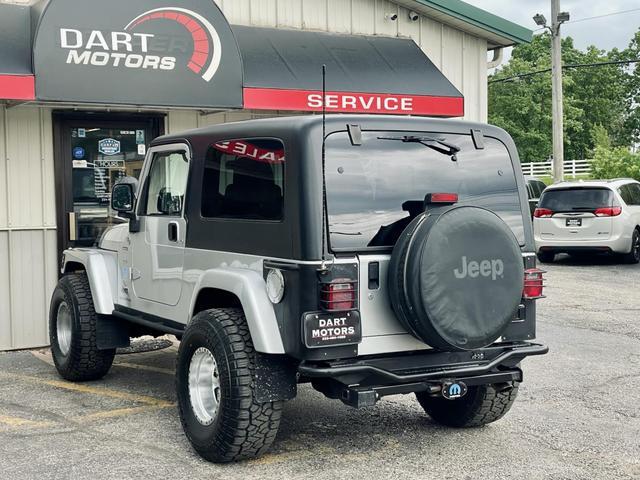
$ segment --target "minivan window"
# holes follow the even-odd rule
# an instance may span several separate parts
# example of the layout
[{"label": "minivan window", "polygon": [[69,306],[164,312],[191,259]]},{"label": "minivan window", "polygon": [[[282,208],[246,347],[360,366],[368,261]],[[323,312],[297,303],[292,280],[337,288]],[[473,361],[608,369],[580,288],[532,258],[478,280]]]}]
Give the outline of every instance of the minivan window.
[{"label": "minivan window", "polygon": [[[510,226],[520,244],[524,244],[523,216],[512,162],[507,148],[497,139],[485,137],[485,149],[476,150],[470,135],[463,135],[421,132],[398,132],[371,131],[362,133],[362,145],[352,145],[346,132],[337,132],[328,136],[326,143],[326,185],[331,249],[356,250],[393,246],[405,226],[424,210],[424,198],[429,193],[458,193],[460,205],[475,205],[494,211]],[[453,162],[451,155],[442,153],[416,142],[392,141],[378,137],[400,137],[404,136],[432,137],[460,148]]]},{"label": "minivan window", "polygon": [[592,211],[602,207],[612,206],[613,202],[613,193],[609,188],[587,187],[572,187],[567,188],[547,190],[542,196],[539,204],[539,208],[545,208],[557,212],[588,211]]},{"label": "minivan window", "polygon": [[252,220],[281,220],[283,216],[283,196],[285,156],[282,141],[274,139],[236,139],[227,141],[219,141],[211,145],[206,158],[203,179],[201,213],[204,218],[228,218]]}]

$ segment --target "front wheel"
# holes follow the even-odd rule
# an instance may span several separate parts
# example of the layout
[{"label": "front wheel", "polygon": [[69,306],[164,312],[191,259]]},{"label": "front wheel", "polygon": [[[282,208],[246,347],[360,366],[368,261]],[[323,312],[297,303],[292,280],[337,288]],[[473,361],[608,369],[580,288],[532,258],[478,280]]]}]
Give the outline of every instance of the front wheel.
[{"label": "front wheel", "polygon": [[418,401],[425,411],[435,422],[447,426],[460,428],[477,427],[493,422],[501,418],[509,411],[517,396],[519,382],[511,382],[507,384],[493,385],[483,385],[470,387],[466,395],[453,401],[445,398],[432,396],[424,392],[415,393]]},{"label": "front wheel", "polygon": [[112,364],[116,353],[115,349],[103,350],[98,349],[97,342],[97,326],[98,318],[95,311],[89,283],[87,275],[83,272],[66,275],[60,279],[53,293],[50,308],[49,332],[52,355],[57,370],[63,378],[72,381],[84,381],[101,379],[108,372]]},{"label": "front wheel", "polygon": [[629,253],[623,255],[623,262],[631,264],[636,264],[640,262],[640,230],[635,229],[632,236],[631,249]]},{"label": "front wheel", "polygon": [[227,308],[204,311],[196,315],[186,330],[180,344],[177,362],[176,385],[180,417],[184,431],[195,450],[206,460],[222,463],[259,456],[269,449],[277,434],[282,410],[283,401],[259,402],[255,397],[255,387],[256,355],[244,314],[240,309]]}]

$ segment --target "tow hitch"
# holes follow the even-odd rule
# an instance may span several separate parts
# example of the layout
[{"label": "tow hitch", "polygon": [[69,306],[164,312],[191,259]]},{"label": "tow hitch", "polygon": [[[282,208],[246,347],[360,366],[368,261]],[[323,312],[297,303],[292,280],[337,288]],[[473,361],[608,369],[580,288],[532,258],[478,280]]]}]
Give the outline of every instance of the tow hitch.
[{"label": "tow hitch", "polygon": [[512,387],[512,382],[522,382],[522,373],[520,369],[513,370],[496,372],[478,376],[455,379],[448,378],[431,381],[379,386],[368,386],[354,385],[348,386],[332,379],[314,379],[313,384],[314,388],[323,393],[330,398],[339,399],[344,403],[355,408],[374,406],[383,396],[398,394],[405,394],[417,392],[425,392],[432,396],[441,396],[449,400],[455,400],[467,394],[469,387],[486,384],[493,384],[501,391]]}]

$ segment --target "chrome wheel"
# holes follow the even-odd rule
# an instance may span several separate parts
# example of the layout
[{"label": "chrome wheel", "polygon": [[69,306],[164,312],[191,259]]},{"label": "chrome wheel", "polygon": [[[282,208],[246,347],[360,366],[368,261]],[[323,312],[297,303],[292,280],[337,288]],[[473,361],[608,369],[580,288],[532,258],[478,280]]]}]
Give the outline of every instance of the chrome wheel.
[{"label": "chrome wheel", "polygon": [[57,311],[56,321],[57,341],[60,351],[64,356],[68,355],[71,346],[72,330],[72,318],[71,311],[67,303],[63,301],[60,304]]},{"label": "chrome wheel", "polygon": [[640,236],[637,232],[633,235],[632,252],[633,256],[635,260],[640,260]]},{"label": "chrome wheel", "polygon": [[194,352],[190,362],[188,380],[189,392],[190,400],[193,412],[200,423],[204,425],[208,425],[212,424],[217,415],[219,409],[220,395],[220,382],[217,364],[213,355],[207,348],[201,347]]}]

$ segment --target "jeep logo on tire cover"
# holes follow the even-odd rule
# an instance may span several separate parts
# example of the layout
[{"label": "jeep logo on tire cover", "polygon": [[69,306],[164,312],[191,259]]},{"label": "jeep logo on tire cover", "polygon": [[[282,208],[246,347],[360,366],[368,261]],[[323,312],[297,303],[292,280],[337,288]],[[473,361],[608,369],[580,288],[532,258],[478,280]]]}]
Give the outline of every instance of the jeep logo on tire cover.
[{"label": "jeep logo on tire cover", "polygon": [[495,281],[498,277],[502,278],[504,273],[504,262],[500,259],[486,259],[479,261],[468,261],[466,256],[463,256],[461,260],[462,263],[460,268],[455,268],[453,271],[456,278],[461,279],[469,277],[471,278],[475,278],[479,276],[488,277]]}]

